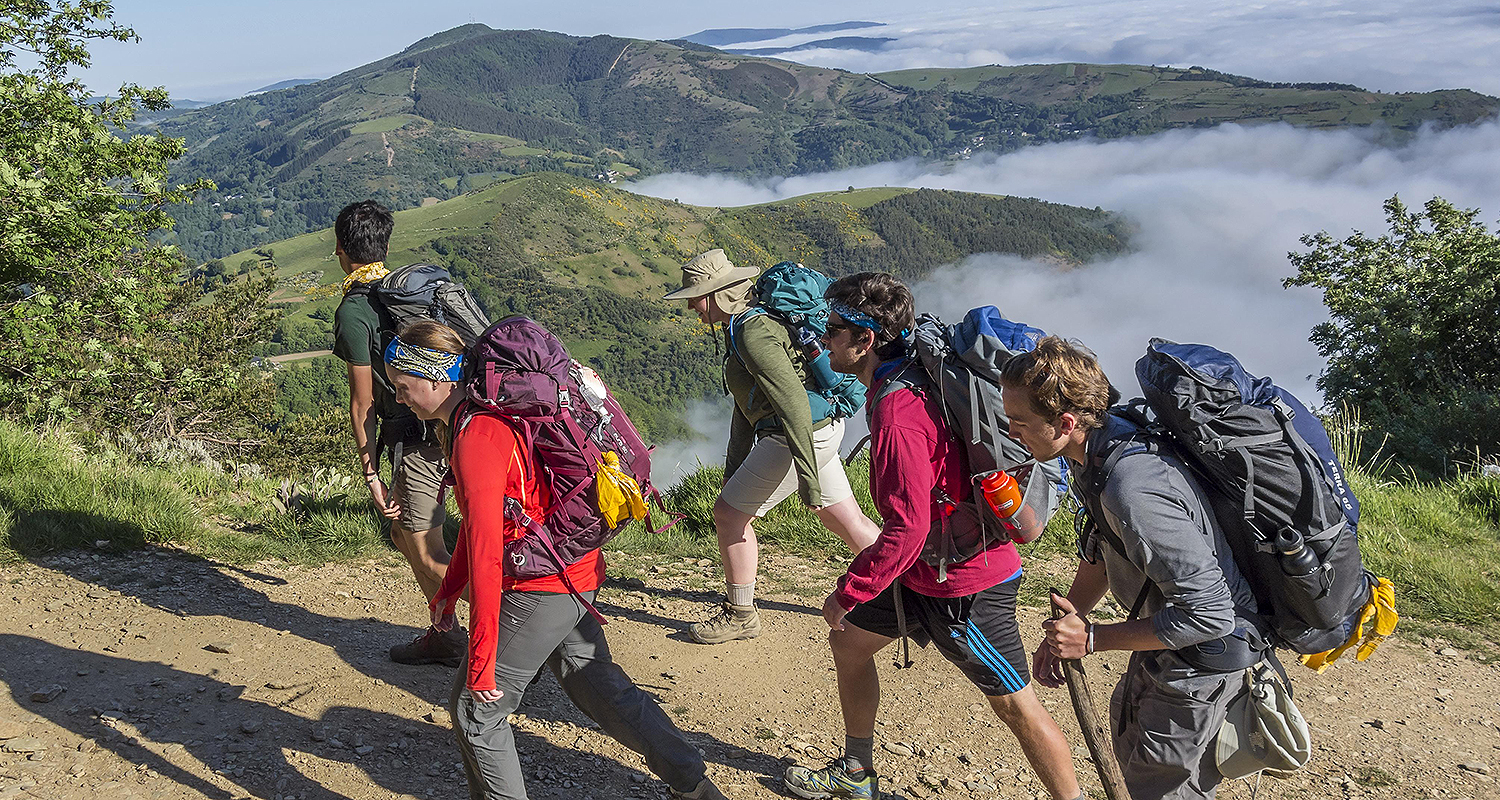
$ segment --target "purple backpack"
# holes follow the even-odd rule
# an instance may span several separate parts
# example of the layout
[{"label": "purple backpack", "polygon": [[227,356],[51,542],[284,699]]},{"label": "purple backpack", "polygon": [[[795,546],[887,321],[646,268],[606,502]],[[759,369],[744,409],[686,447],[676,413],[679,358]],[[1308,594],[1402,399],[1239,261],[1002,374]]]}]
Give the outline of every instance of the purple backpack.
[{"label": "purple backpack", "polygon": [[[611,529],[599,511],[594,476],[606,450],[618,454],[621,469],[637,481],[643,493],[661,503],[659,494],[650,483],[650,450],[615,399],[594,373],[571,358],[560,341],[536,321],[515,315],[491,325],[467,351],[466,407],[455,427],[460,431],[476,413],[493,413],[513,423],[527,449],[535,454],[552,499],[546,519],[533,520],[515,497],[505,499],[505,517],[526,531],[522,537],[504,545],[504,574],[523,579],[559,575],[573,594],[578,595],[563,570],[608,541],[629,523],[629,517]],[[602,616],[585,601],[590,613],[603,622]]]}]

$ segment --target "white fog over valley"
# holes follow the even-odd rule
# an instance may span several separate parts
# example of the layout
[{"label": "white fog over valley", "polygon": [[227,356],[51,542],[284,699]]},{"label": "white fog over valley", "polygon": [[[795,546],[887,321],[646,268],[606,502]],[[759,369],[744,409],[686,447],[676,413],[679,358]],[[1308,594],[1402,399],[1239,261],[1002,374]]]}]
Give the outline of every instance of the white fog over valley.
[{"label": "white fog over valley", "polygon": [[[1252,372],[1271,376],[1313,405],[1320,401],[1314,382],[1323,362],[1307,336],[1327,315],[1316,290],[1281,287],[1292,271],[1287,251],[1305,250],[1298,237],[1325,229],[1338,239],[1360,230],[1375,236],[1386,230],[1381,204],[1395,193],[1414,208],[1437,194],[1464,208],[1481,208],[1481,220],[1492,228],[1500,214],[1500,120],[1480,125],[1424,133],[1398,148],[1379,144],[1365,131],[1318,132],[1278,125],[1175,131],[1138,139],[1047,145],[950,164],[897,162],[829,173],[756,181],[724,176],[660,175],[627,186],[633,191],[705,206],[744,205],[851,186],[910,186],[1022,196],[1119,212],[1136,227],[1128,253],[1070,270],[1013,256],[981,255],[941,268],[914,287],[920,308],[956,322],[970,306],[996,304],[1009,316],[1083,342],[1098,352],[1114,383],[1129,395],[1134,389],[1133,363],[1152,336],[1213,344],[1236,354]],[[721,459],[727,407],[706,406],[691,416],[712,441],[671,450],[663,465]],[[863,420],[854,420],[845,441],[852,444]]]}]

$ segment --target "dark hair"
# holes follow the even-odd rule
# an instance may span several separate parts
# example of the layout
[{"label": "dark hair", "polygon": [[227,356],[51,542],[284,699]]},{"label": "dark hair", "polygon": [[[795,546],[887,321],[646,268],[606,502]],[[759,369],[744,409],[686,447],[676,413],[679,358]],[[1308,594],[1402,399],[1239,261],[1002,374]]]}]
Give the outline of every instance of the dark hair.
[{"label": "dark hair", "polygon": [[334,230],[337,243],[353,264],[364,264],[382,261],[386,258],[391,234],[393,229],[393,215],[388,208],[372,200],[367,200],[348,205],[340,211],[335,221]]},{"label": "dark hair", "polygon": [[904,349],[903,332],[911,330],[915,323],[914,299],[909,289],[899,280],[887,273],[861,272],[841,278],[834,282],[824,294],[827,299],[858,310],[873,319],[882,329],[874,335],[877,352],[883,358],[899,356]]},{"label": "dark hair", "polygon": [[1084,431],[1101,427],[1109,407],[1119,399],[1119,392],[1112,387],[1093,353],[1079,343],[1071,342],[1057,336],[1049,336],[1040,340],[1032,351],[1020,353],[1009,359],[1002,368],[1000,382],[1004,387],[1028,390],[1032,410],[1052,424],[1064,413],[1074,413]]}]

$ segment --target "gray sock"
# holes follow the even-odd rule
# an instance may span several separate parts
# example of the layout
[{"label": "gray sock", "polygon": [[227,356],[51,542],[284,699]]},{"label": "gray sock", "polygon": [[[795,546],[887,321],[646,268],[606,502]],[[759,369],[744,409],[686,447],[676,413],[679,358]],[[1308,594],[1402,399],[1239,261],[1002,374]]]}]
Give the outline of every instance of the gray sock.
[{"label": "gray sock", "polygon": [[755,581],[745,584],[726,583],[726,598],[731,605],[742,606],[753,606],[755,594]]},{"label": "gray sock", "polygon": [[845,758],[868,773],[873,773],[873,736],[861,738],[846,735]]}]

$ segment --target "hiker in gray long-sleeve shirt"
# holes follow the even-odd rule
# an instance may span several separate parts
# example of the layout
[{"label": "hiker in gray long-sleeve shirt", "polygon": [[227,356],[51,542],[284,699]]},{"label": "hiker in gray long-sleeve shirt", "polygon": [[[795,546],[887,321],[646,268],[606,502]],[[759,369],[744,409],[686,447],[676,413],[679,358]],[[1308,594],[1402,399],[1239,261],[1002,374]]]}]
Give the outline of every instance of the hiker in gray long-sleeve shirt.
[{"label": "hiker in gray long-sleeve shirt", "polygon": [[[1042,685],[1062,686],[1061,660],[1082,657],[1101,650],[1132,650],[1129,666],[1111,698],[1111,717],[1115,752],[1133,800],[1212,798],[1222,778],[1215,763],[1214,744],[1243,670],[1261,659],[1268,648],[1250,612],[1255,602],[1200,486],[1185,466],[1125,419],[1107,413],[1117,396],[1091,353],[1058,337],[1047,337],[1031,352],[1012,358],[1002,373],[1003,398],[1011,432],[1039,460],[1065,456],[1075,466],[1074,484],[1092,521],[1079,541],[1082,560],[1067,597],[1057,599],[1067,615],[1044,624],[1047,638],[1034,656],[1033,673]],[[1090,623],[1086,617],[1108,590],[1130,614],[1124,623]]]}]

